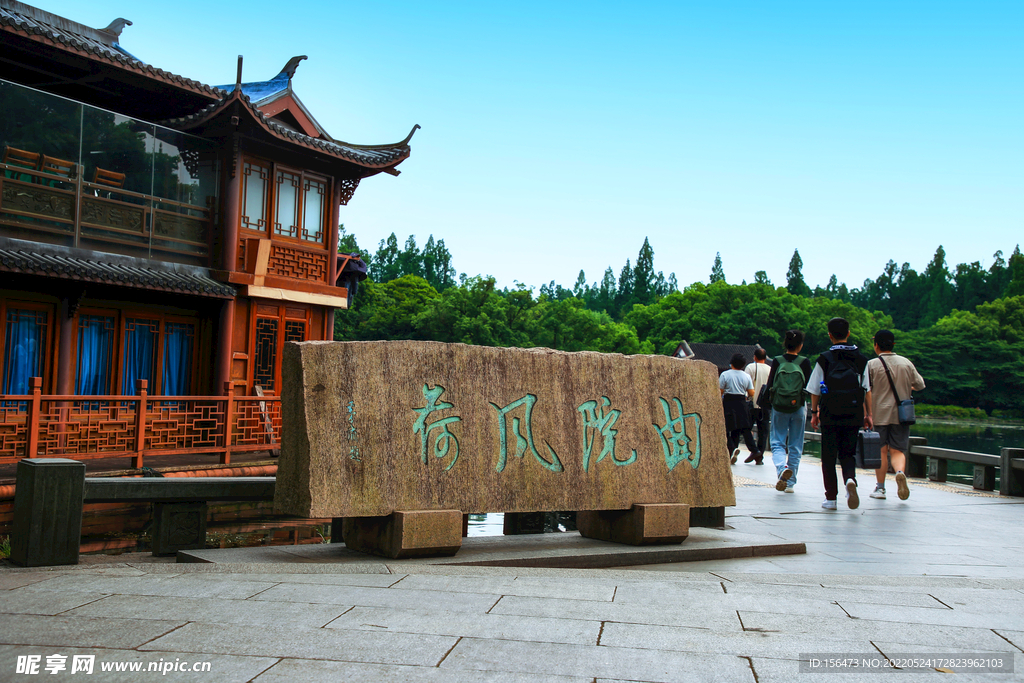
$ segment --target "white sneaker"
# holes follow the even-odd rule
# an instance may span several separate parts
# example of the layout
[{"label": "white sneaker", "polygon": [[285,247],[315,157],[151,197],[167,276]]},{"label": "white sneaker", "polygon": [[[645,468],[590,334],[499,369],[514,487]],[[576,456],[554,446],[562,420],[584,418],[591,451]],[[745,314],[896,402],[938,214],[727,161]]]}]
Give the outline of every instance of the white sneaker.
[{"label": "white sneaker", "polygon": [[794,493],[794,486],[791,484],[787,484],[787,485],[784,491],[786,493]]},{"label": "white sneaker", "polygon": [[910,493],[907,483],[907,479],[905,474],[902,471],[897,473],[895,478],[898,488],[898,496],[900,500],[908,500]]},{"label": "white sneaker", "polygon": [[835,500],[830,500],[826,499],[822,504],[822,508],[826,510],[837,510],[837,504]]},{"label": "white sneaker", "polygon": [[884,486],[880,484],[876,484],[874,491],[870,494],[870,498],[877,499],[886,499],[886,494]]},{"label": "white sneaker", "polygon": [[736,464],[738,459],[738,456],[740,452],[740,448],[735,448],[737,449],[734,449],[731,455],[731,459],[730,460],[731,464]]},{"label": "white sneaker", "polygon": [[776,490],[782,492],[787,488],[789,479],[792,477],[792,472],[790,469],[786,468],[780,475],[776,484]]},{"label": "white sneaker", "polygon": [[859,497],[857,491],[857,484],[853,479],[849,479],[846,483],[848,506],[852,510],[859,508]]}]

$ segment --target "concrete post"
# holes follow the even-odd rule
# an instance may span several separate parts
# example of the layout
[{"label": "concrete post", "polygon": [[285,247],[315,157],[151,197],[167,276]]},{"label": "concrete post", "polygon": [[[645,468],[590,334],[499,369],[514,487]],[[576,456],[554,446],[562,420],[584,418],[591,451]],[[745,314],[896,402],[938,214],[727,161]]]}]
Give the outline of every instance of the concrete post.
[{"label": "concrete post", "polygon": [[25,459],[18,461],[11,543],[11,562],[28,567],[78,564],[82,521],[85,469],[84,463],[62,458]]},{"label": "concrete post", "polygon": [[1006,496],[1024,496],[1024,471],[1018,470],[1013,468],[1013,460],[1017,460],[1024,459],[1024,449],[1016,448],[1001,448],[1001,455],[1000,478],[1000,494]]}]

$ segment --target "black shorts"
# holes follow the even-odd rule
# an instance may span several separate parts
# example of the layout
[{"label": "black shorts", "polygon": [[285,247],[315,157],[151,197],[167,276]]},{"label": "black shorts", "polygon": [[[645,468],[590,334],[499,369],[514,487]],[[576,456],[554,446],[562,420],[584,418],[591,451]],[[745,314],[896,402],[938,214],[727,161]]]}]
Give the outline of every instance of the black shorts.
[{"label": "black shorts", "polygon": [[906,454],[909,450],[910,425],[898,424],[892,424],[888,425],[875,425],[874,427],[880,436],[880,446],[886,446]]}]

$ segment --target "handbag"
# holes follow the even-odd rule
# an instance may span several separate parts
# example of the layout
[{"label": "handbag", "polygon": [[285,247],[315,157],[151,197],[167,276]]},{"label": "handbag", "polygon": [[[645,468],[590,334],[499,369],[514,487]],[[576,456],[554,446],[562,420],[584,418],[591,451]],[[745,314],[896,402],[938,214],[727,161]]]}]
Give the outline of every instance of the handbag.
[{"label": "handbag", "polygon": [[902,425],[911,425],[916,423],[915,405],[912,397],[902,400],[899,397],[889,370],[883,358],[880,356],[878,357],[882,364],[888,379],[893,395],[897,402],[897,410],[899,423]]}]

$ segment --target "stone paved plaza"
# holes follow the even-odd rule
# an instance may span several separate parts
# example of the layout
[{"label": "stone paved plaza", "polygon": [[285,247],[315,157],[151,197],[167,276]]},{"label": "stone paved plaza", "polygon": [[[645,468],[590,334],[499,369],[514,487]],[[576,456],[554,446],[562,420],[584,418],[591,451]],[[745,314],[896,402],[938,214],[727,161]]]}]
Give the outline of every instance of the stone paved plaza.
[{"label": "stone paved plaza", "polygon": [[[455,566],[368,558],[365,563],[261,562],[259,553],[217,564],[177,564],[144,556],[85,557],[79,567],[46,569],[0,568],[0,681],[38,680],[299,681],[504,681],[521,682],[704,681],[797,682],[874,680],[911,673],[800,673],[800,654],[878,656],[915,655],[1013,657],[1014,673],[942,672],[913,673],[911,681],[1024,681],[1024,501],[912,480],[910,501],[898,501],[892,484],[888,501],[871,500],[872,473],[860,472],[862,500],[859,510],[823,511],[820,467],[812,459],[804,463],[794,494],[776,492],[772,466],[735,465],[738,507],[726,510],[733,533],[806,544],[807,554],[585,570]],[[94,655],[92,675],[71,672],[74,655]],[[52,674],[45,668],[53,655],[64,656],[66,669]],[[37,674],[16,672],[32,655],[39,655]],[[144,672],[100,670],[104,665],[126,667],[140,662]],[[197,662],[209,671],[181,672]],[[169,673],[144,671],[151,664]]]}]

